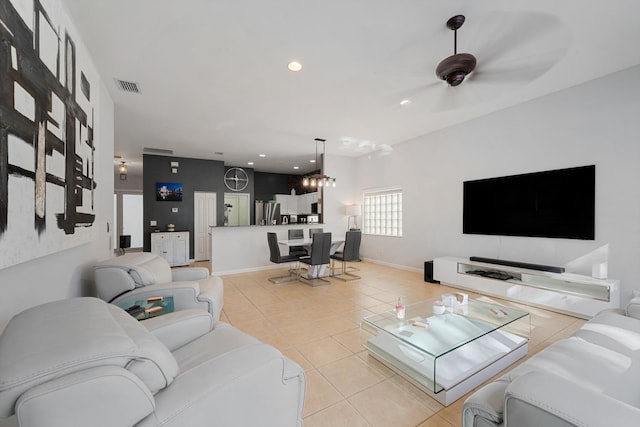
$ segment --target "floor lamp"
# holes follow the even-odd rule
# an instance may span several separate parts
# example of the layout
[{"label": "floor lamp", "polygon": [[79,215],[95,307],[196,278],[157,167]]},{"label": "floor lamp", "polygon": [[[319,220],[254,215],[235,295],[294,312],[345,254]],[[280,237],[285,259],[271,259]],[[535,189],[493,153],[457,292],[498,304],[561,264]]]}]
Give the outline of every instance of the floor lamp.
[{"label": "floor lamp", "polygon": [[[351,230],[358,230],[357,217],[361,215],[361,205],[353,204],[354,205],[349,205],[345,206],[346,214],[349,217],[348,222],[348,228]],[[354,219],[354,226],[352,229],[350,226],[352,216]]]}]

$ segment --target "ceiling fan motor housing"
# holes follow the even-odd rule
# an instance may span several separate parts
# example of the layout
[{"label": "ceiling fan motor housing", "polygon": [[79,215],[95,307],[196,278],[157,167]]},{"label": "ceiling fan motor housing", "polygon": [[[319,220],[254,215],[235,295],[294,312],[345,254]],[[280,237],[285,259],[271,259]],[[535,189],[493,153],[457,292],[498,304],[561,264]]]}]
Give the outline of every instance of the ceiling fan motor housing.
[{"label": "ceiling fan motor housing", "polygon": [[464,24],[465,20],[464,15],[456,15],[448,20],[446,25],[450,30],[454,31],[454,54],[440,62],[436,69],[436,74],[440,79],[444,80],[451,86],[456,86],[462,83],[467,75],[475,69],[476,63],[476,59],[473,55],[466,53],[457,54],[457,30]]},{"label": "ceiling fan motor housing", "polygon": [[476,59],[473,55],[466,53],[461,53],[450,56],[442,61],[441,61],[436,70],[436,75],[441,79],[446,81],[451,86],[456,86],[463,82],[465,77],[475,69],[476,63]]}]

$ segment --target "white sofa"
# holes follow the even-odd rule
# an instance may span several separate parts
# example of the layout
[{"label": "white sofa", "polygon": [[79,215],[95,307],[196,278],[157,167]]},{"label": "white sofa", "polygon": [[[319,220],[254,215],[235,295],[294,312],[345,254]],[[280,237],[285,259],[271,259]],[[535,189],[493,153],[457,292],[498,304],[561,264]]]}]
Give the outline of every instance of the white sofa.
[{"label": "white sofa", "polygon": [[510,371],[495,381],[484,386],[469,397],[463,405],[463,427],[494,427],[498,426],[531,427],[606,426],[627,427],[640,426],[640,298],[633,298],[625,309],[603,311],[590,320],[570,337],[557,341]]},{"label": "white sofa", "polygon": [[145,299],[156,296],[173,296],[175,311],[193,308],[199,308],[209,311],[215,319],[219,319],[223,304],[223,280],[217,276],[210,276],[208,269],[196,267],[171,269],[167,261],[158,255],[146,252],[127,254],[102,261],[94,266],[95,283],[98,297],[108,302],[114,303],[126,300]]},{"label": "white sofa", "polygon": [[196,309],[179,311],[139,322],[118,307],[96,298],[85,297],[57,301],[34,307],[14,316],[0,336],[0,418],[7,418],[1,424],[24,427],[61,427],[80,426],[103,427],[202,427],[206,426],[243,427],[249,426],[300,427],[305,390],[304,371],[271,346],[262,343],[227,324],[214,321],[210,313]]}]

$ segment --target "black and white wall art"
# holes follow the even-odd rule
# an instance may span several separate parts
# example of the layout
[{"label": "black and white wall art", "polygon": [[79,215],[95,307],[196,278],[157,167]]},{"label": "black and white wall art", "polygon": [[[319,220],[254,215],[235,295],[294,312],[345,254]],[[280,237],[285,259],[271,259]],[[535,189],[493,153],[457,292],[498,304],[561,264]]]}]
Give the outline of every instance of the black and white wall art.
[{"label": "black and white wall art", "polygon": [[92,85],[99,77],[71,24],[59,0],[0,0],[0,269],[9,266],[91,241],[95,232],[95,217],[94,196],[98,184],[95,180],[96,146],[94,130],[99,91]]}]

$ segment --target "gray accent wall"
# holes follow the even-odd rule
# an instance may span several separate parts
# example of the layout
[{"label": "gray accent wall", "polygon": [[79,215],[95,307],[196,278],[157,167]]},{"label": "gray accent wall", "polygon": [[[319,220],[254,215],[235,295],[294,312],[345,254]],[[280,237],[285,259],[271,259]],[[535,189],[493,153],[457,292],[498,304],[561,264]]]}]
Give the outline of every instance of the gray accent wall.
[{"label": "gray accent wall", "polygon": [[[151,155],[144,154],[143,159],[143,183],[144,251],[150,251],[150,234],[157,230],[166,231],[168,223],[174,224],[176,231],[190,231],[190,258],[193,258],[194,206],[194,191],[217,192],[217,226],[223,225],[224,213],[224,194],[227,189],[224,184],[225,165],[222,161]],[[183,187],[183,201],[156,201],[156,186],[158,182],[182,183]],[[245,169],[249,176],[249,185],[244,192],[253,193],[253,170]],[[171,162],[179,162],[177,173],[172,173]],[[157,226],[150,226],[151,219],[157,221]],[[177,213],[172,213],[172,208],[179,208]]]}]

